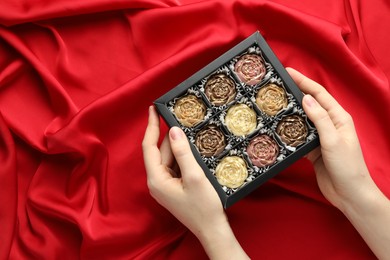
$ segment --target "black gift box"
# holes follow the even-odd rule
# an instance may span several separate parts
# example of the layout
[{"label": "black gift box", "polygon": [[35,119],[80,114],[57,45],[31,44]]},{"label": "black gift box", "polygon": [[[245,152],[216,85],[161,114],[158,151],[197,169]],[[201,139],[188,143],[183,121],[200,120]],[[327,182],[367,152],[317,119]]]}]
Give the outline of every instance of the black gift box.
[{"label": "black gift box", "polygon": [[[227,208],[248,194],[313,149],[319,145],[319,140],[317,132],[314,126],[306,116],[301,106],[303,95],[259,32],[258,31],[213,61],[154,102],[157,109],[169,127],[176,126],[181,127],[186,134],[189,141],[193,154],[220,197],[223,206]],[[264,112],[256,102],[257,93],[270,84],[274,84],[280,87],[285,91],[287,105],[273,116]],[[228,110],[238,104],[243,104],[248,109],[255,112],[254,127],[249,133],[241,135],[236,133],[227,125],[226,118]],[[247,148],[251,141],[259,135],[268,135],[274,144],[275,154],[270,165],[262,166],[253,165],[255,160],[249,155]],[[217,75],[222,75],[228,79],[229,84],[234,84],[234,100],[228,100],[227,104],[217,105],[213,104],[211,98],[206,93],[207,83]],[[287,144],[280,133],[279,123],[290,115],[296,115],[301,118],[307,133],[302,143],[294,146]],[[265,69],[264,77],[258,82],[245,82],[237,71],[239,59],[246,55],[254,55],[262,61]],[[223,136],[211,136],[217,140],[224,140],[224,149],[213,155],[201,155],[196,143],[199,133],[212,124]],[[192,125],[175,114],[175,106],[180,99],[189,95],[199,100],[201,104],[202,119]],[[245,178],[243,182],[236,187],[225,183],[220,177],[216,178],[216,172],[222,172],[216,168],[224,158],[233,156],[237,162],[245,162],[241,168],[244,176],[235,171],[229,172],[224,172],[224,177],[227,174],[240,175],[233,178]],[[257,68],[253,68],[248,65],[248,69],[258,73]],[[241,124],[247,124],[245,120],[238,118]]]}]

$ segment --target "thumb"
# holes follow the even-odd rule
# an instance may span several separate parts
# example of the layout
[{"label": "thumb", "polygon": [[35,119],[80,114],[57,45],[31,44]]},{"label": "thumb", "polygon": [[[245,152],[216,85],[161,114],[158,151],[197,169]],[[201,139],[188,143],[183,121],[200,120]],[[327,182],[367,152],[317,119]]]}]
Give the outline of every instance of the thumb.
[{"label": "thumb", "polygon": [[172,152],[181,171],[182,178],[186,178],[196,172],[200,169],[198,164],[192,153],[189,143],[183,131],[178,127],[172,127],[169,132],[170,141]]}]

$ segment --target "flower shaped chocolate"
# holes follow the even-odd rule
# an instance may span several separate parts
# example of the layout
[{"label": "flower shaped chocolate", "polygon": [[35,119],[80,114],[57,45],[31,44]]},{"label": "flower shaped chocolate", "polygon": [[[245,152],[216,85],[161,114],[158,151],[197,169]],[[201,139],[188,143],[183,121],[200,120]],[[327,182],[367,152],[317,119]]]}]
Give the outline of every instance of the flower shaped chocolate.
[{"label": "flower shaped chocolate", "polygon": [[259,90],[256,97],[256,103],[261,110],[265,113],[270,116],[273,116],[277,114],[282,109],[287,107],[288,102],[286,93],[283,88],[278,86],[278,85],[272,83],[268,84]]},{"label": "flower shaped chocolate", "polygon": [[257,120],[255,111],[248,106],[244,104],[236,104],[229,109],[225,117],[225,123],[230,132],[237,136],[244,136],[249,134],[255,130],[257,124]]},{"label": "flower shaped chocolate", "polygon": [[197,133],[195,140],[195,144],[197,147],[201,155],[203,155],[207,157],[215,156],[222,152],[224,149],[226,145],[225,137],[223,133],[219,129],[216,125],[209,125]]},{"label": "flower shaped chocolate", "polygon": [[234,69],[237,75],[240,79],[243,82],[249,85],[255,85],[261,81],[264,77],[266,73],[266,69],[264,63],[260,55],[254,54],[245,54],[239,59],[235,65]]},{"label": "flower shaped chocolate", "polygon": [[281,137],[282,141],[286,143],[287,145],[296,147],[297,146],[305,142],[308,134],[308,129],[307,125],[305,121],[301,116],[297,115],[288,115],[290,116],[283,117],[281,121],[278,123],[276,131],[279,136]]},{"label": "flower shaped chocolate", "polygon": [[234,99],[236,95],[236,90],[234,81],[225,74],[222,73],[211,76],[206,83],[205,88],[205,94],[212,104],[216,106],[220,106],[228,103]]},{"label": "flower shaped chocolate", "polygon": [[194,95],[190,94],[188,95],[183,97],[176,101],[175,105],[174,106],[174,112],[176,116],[182,125],[189,127],[193,127],[204,119],[206,112],[206,107],[204,103]]},{"label": "flower shaped chocolate", "polygon": [[260,135],[253,139],[252,139],[247,148],[247,153],[253,165],[260,167],[271,165],[275,162],[277,157],[279,153],[279,146],[274,139],[267,135]]},{"label": "flower shaped chocolate", "polygon": [[244,160],[237,156],[227,156],[222,159],[216,168],[215,173],[217,179],[220,184],[229,188],[237,188],[241,186],[244,182],[248,176],[247,166]]}]

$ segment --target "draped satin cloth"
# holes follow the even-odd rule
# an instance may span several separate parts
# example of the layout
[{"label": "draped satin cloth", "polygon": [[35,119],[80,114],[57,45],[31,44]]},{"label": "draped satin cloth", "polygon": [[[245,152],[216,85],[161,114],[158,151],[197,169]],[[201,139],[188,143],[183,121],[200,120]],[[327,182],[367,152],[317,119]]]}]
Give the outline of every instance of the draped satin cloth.
[{"label": "draped satin cloth", "polygon": [[[389,131],[390,111],[389,80],[390,72],[389,45],[390,5],[387,0],[304,1],[300,0],[251,1],[143,0],[19,1],[3,0],[0,6],[0,259],[201,259],[206,257],[201,245],[191,233],[168,212],[152,199],[147,189],[141,149],[141,143],[147,121],[147,108],[156,99],[258,29],[285,66],[294,67],[325,86],[353,117],[368,167],[375,182],[386,195],[390,196],[390,169]],[[248,254],[254,259],[371,259],[375,258],[362,239],[345,217],[325,200],[317,186],[312,166],[303,158],[226,211],[235,234]],[[162,126],[162,136],[168,127]]]}]

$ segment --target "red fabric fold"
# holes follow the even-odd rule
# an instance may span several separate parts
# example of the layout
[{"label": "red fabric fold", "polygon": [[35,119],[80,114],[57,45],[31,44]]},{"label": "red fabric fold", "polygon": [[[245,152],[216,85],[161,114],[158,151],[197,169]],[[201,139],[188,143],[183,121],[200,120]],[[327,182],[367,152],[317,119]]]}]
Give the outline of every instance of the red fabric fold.
[{"label": "red fabric fold", "polygon": [[[0,259],[198,259],[207,257],[196,238],[172,216],[152,199],[147,189],[141,149],[141,144],[147,120],[147,107],[156,99],[258,29],[285,66],[291,66],[324,85],[353,117],[368,167],[375,182],[386,195],[390,197],[390,178],[388,174],[390,151],[390,141],[387,133],[390,129],[389,90],[390,62],[386,55],[390,37],[387,31],[390,7],[386,0],[313,1],[276,0],[272,1],[158,1],[154,0],[122,1],[99,0],[65,1],[3,1],[0,10],[0,227]],[[243,247],[253,259],[313,259],[376,259],[345,217],[325,200],[318,189],[312,166],[303,158],[226,211],[232,226]],[[166,133],[167,127],[163,125],[162,134]]]},{"label": "red fabric fold", "polygon": [[0,113],[0,166],[1,164],[0,173],[0,181],[1,185],[0,194],[2,205],[0,209],[0,220],[4,231],[0,235],[0,241],[2,241],[2,247],[0,253],[0,258],[5,259],[9,254],[13,239],[17,216],[17,184],[17,176],[14,174],[16,171],[15,145],[13,139]]}]

